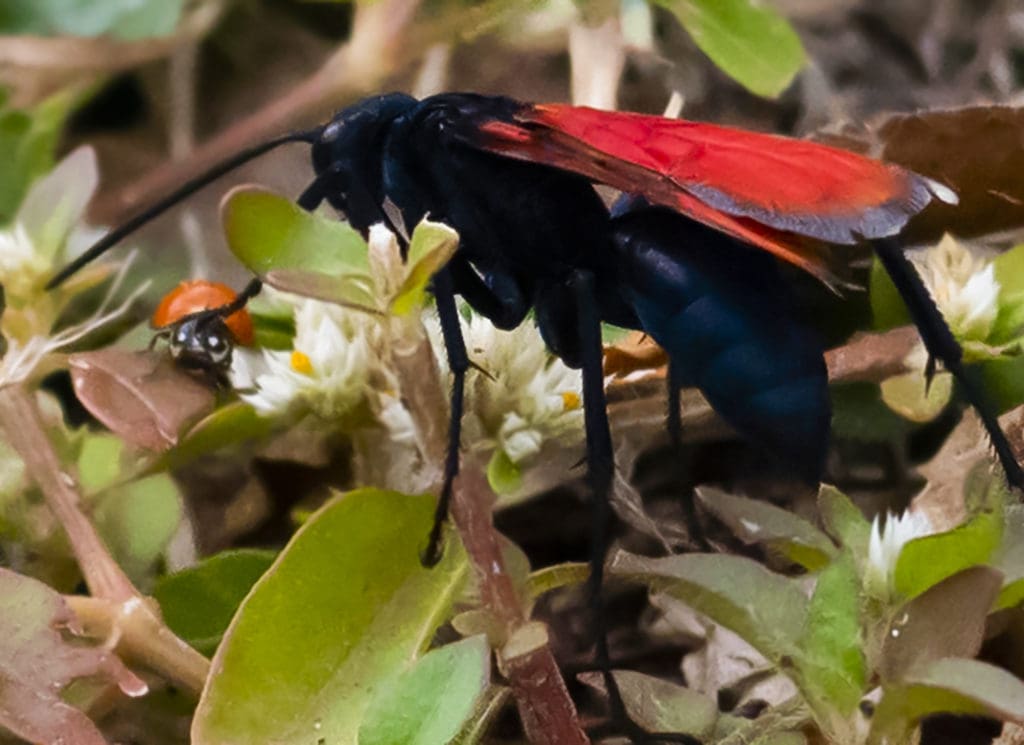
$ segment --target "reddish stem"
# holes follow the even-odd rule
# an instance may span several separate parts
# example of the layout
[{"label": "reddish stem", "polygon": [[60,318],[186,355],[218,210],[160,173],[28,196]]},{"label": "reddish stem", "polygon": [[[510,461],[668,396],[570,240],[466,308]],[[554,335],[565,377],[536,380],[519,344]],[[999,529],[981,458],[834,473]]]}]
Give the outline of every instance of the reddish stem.
[{"label": "reddish stem", "polygon": [[48,505],[66,531],[70,544],[92,596],[122,603],[139,596],[131,582],[114,560],[94,527],[80,507],[81,500],[72,477],[61,469],[60,461],[46,433],[42,418],[33,398],[26,390],[17,385],[0,386],[0,427],[6,431],[8,440],[25,464],[30,477],[37,483]]},{"label": "reddish stem", "polygon": [[522,604],[505,569],[497,533],[490,514],[495,497],[478,467],[468,467],[455,480],[451,507],[452,517],[476,571],[484,604],[496,617],[508,632],[509,642],[499,652],[503,669],[510,683],[528,740],[535,745],[586,745],[590,742],[582,728],[575,708],[549,646],[544,627],[527,622]]}]

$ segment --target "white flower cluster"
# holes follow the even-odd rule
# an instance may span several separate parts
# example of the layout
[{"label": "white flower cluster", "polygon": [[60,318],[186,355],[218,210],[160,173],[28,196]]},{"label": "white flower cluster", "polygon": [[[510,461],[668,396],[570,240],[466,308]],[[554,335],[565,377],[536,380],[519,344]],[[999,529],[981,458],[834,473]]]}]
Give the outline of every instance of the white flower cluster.
[{"label": "white flower cluster", "polygon": [[232,360],[231,379],[240,396],[265,416],[281,415],[302,408],[328,421],[344,415],[364,398],[373,363],[370,338],[376,329],[367,315],[322,301],[279,295],[294,305],[296,332],[292,351],[236,349]]},{"label": "white flower cluster", "polygon": [[[240,396],[265,416],[311,413],[326,421],[334,421],[365,402],[396,445],[414,447],[416,440],[413,418],[396,393],[397,382],[389,368],[389,348],[402,341],[388,337],[402,326],[389,323],[386,317],[321,301],[274,293],[293,307],[296,332],[292,351],[235,350],[230,380]],[[540,452],[542,444],[555,438],[582,437],[581,377],[548,351],[535,328],[526,323],[512,331],[499,331],[487,319],[474,314],[463,326],[467,349],[475,367],[467,375],[463,442],[479,450],[501,449],[513,464],[522,464]],[[440,327],[433,307],[426,308],[421,319],[443,376],[446,381],[448,368]],[[398,249],[380,245],[384,240],[394,244],[394,236],[376,227],[371,233],[371,252],[379,271],[394,264],[379,258]],[[393,277],[373,277],[380,293],[395,283]]]},{"label": "white flower cluster", "polygon": [[912,257],[917,270],[955,336],[962,340],[986,341],[997,316],[1000,286],[994,274],[995,266],[989,261],[976,256],[966,247],[947,233],[937,245]]},{"label": "white flower cluster", "polygon": [[544,441],[582,434],[583,418],[581,394],[582,379],[579,371],[570,368],[548,351],[533,324],[523,324],[511,331],[498,330],[483,317],[473,315],[466,330],[467,346],[473,359],[486,374],[473,371],[467,390],[468,410],[474,421],[467,422],[467,429],[478,427],[480,441],[492,442],[505,453],[513,463],[519,464],[538,454]]}]

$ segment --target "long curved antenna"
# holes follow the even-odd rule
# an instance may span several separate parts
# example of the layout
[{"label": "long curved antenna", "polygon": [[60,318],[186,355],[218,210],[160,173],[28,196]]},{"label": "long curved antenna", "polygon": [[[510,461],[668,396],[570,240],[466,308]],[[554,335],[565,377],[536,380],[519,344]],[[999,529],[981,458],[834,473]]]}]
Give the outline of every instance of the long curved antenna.
[{"label": "long curved antenna", "polygon": [[47,290],[54,289],[85,266],[103,254],[126,237],[179,202],[223,175],[249,161],[281,145],[294,142],[314,143],[323,131],[323,126],[311,130],[287,134],[248,148],[215,165],[205,172],[188,181],[164,198],[158,201],[110,231],[78,257],[63,267],[46,285]]}]

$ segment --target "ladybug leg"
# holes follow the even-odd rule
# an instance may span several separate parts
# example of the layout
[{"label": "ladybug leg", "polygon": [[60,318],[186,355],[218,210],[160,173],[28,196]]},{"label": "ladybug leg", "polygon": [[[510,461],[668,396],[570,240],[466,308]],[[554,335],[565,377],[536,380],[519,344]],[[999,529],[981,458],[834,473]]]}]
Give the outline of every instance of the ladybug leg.
[{"label": "ladybug leg", "polygon": [[161,330],[154,334],[149,343],[147,348],[151,351],[156,347],[158,341],[167,341],[170,337],[172,332],[169,330]]},{"label": "ladybug leg", "polygon": [[[1014,488],[1024,490],[1024,474],[1003,431],[975,371],[963,365],[963,350],[953,335],[920,277],[904,254],[900,245],[892,238],[872,241],[873,248],[900,293],[932,359],[938,359],[958,382],[965,397],[977,412],[985,427],[1009,484]],[[934,372],[934,362],[930,362],[929,370]]]},{"label": "ladybug leg", "polygon": [[594,276],[590,271],[576,270],[568,284],[575,301],[578,329],[579,352],[581,364],[588,475],[591,487],[591,535],[590,572],[587,584],[587,592],[595,638],[595,663],[602,675],[608,695],[611,720],[623,728],[628,737],[636,744],[665,742],[701,745],[695,737],[679,733],[648,733],[628,717],[619,687],[612,673],[605,611],[602,590],[611,516],[610,494],[614,472],[614,455],[604,389],[603,356],[599,308]]}]

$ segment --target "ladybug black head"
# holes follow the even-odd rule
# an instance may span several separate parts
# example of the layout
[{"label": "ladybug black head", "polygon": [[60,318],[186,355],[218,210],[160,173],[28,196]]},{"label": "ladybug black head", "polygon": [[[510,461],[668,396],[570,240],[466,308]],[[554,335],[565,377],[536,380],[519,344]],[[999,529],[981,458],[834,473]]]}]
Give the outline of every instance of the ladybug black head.
[{"label": "ladybug black head", "polygon": [[168,342],[170,353],[173,359],[184,368],[213,373],[226,370],[230,366],[235,339],[232,333],[221,316],[210,312],[199,312],[186,317],[172,329]]}]

